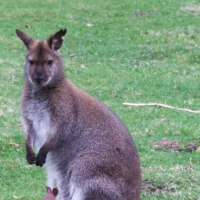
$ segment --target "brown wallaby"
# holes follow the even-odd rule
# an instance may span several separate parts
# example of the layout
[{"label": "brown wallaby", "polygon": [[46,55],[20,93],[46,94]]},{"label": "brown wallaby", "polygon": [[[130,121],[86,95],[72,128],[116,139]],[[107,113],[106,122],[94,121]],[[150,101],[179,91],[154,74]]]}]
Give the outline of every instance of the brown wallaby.
[{"label": "brown wallaby", "polygon": [[[27,52],[25,68],[25,84],[22,99],[22,113],[25,130],[26,157],[29,164],[35,164],[38,166],[45,166],[47,177],[47,186],[51,188],[58,188],[59,193],[56,199],[59,200],[139,200],[141,189],[141,173],[138,155],[135,145],[130,134],[125,126],[117,116],[103,104],[93,97],[80,90],[64,76],[62,60],[58,50],[61,48],[63,41],[62,37],[66,34],[66,29],[62,29],[44,41],[36,40],[24,33],[18,30],[15,31],[27,48]],[[33,150],[34,146],[36,148],[37,156]]]}]

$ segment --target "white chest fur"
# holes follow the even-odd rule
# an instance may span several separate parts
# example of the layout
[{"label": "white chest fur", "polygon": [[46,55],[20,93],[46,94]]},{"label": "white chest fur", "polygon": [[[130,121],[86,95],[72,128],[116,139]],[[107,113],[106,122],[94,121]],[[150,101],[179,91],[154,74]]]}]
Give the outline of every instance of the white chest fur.
[{"label": "white chest fur", "polygon": [[50,125],[50,115],[47,106],[47,101],[43,101],[41,102],[33,100],[31,100],[28,105],[26,109],[26,114],[28,118],[32,121],[34,131],[36,135],[35,136],[35,140],[34,145],[36,149],[37,153],[41,147],[45,142],[47,139],[49,135]]},{"label": "white chest fur", "polygon": [[[34,145],[36,149],[37,153],[38,152],[47,139],[50,133],[51,122],[50,119],[50,113],[47,106],[47,101],[40,102],[38,101],[32,100],[26,105],[28,105],[25,110],[27,118],[32,121],[33,127],[35,134],[35,138]],[[52,188],[56,187],[59,188],[60,182],[59,184],[60,177],[59,172],[55,163],[55,162],[52,157],[51,153],[50,151],[47,155],[45,166],[46,171],[47,175],[47,186],[51,187]]]}]

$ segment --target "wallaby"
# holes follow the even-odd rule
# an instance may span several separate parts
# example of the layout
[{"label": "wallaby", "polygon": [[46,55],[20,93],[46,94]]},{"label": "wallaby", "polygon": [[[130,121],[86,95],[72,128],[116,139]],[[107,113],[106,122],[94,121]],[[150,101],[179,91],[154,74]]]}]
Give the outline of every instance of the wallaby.
[{"label": "wallaby", "polygon": [[[29,164],[35,164],[38,166],[44,166],[47,174],[47,186],[51,188],[58,188],[59,193],[56,199],[59,200],[139,200],[141,189],[141,172],[138,154],[134,143],[130,134],[125,126],[117,116],[103,104],[93,97],[79,89],[65,77],[63,67],[62,60],[59,51],[62,45],[63,41],[62,37],[66,34],[67,29],[62,29],[44,41],[37,40],[16,29],[16,33],[23,42],[27,48],[27,52],[25,68],[25,84],[22,99],[22,117],[24,122],[25,132],[26,158]],[[33,150],[34,146],[36,148],[37,156]]]},{"label": "wallaby", "polygon": [[47,187],[46,188],[47,193],[46,196],[45,195],[44,200],[55,200],[57,195],[58,195],[58,189],[57,188],[53,188],[53,191],[51,188]]}]

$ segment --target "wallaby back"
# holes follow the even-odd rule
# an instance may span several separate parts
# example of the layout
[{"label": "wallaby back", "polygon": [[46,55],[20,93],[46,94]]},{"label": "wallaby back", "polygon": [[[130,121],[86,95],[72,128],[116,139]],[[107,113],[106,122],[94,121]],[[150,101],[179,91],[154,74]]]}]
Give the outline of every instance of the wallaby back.
[{"label": "wallaby back", "polygon": [[[135,145],[130,134],[125,126],[121,121],[110,109],[93,97],[82,91],[67,79],[66,79],[63,71],[62,60],[58,51],[62,44],[66,29],[61,30],[44,41],[35,40],[21,31],[17,30],[17,34],[27,47],[27,52],[25,70],[25,84],[22,99],[22,113],[25,130],[26,157],[29,164],[35,164],[38,166],[45,166],[47,177],[47,186],[51,188],[58,188],[59,193],[57,199],[62,200],[70,199],[75,200],[139,200],[141,189],[141,173],[138,155]],[[37,156],[33,151],[33,147],[36,147]]]}]

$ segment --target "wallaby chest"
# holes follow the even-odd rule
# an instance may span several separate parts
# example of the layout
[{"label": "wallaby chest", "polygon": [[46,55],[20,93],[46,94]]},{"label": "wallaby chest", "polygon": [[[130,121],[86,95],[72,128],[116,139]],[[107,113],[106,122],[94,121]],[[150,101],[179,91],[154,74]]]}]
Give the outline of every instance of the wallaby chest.
[{"label": "wallaby chest", "polygon": [[47,100],[43,100],[43,101],[35,99],[31,99],[26,102],[25,109],[24,108],[25,115],[31,122],[32,124],[35,136],[34,146],[38,152],[41,147],[46,141],[49,135],[51,123],[50,120],[50,114],[47,104],[48,106],[48,104]]}]

